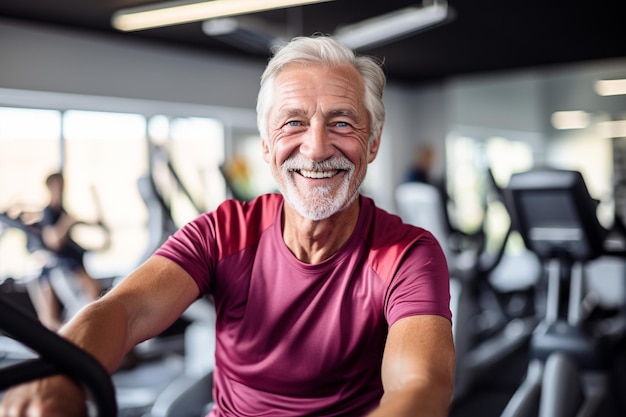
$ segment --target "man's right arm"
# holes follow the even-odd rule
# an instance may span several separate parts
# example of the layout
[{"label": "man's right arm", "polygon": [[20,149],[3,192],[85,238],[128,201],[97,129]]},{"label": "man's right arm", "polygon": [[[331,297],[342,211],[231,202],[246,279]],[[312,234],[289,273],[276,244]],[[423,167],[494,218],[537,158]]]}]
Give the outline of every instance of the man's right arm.
[{"label": "man's right arm", "polygon": [[[126,278],[100,299],[88,305],[75,316],[59,333],[94,356],[111,374],[115,371],[124,357],[136,344],[155,336],[169,327],[199,295],[198,287],[188,273],[175,263],[163,257],[154,256]],[[75,398],[77,403],[84,402],[84,396],[75,383],[64,377],[54,377],[21,386],[7,392],[0,407],[0,417],[12,417],[36,415],[69,417],[82,408],[68,400],[68,392],[74,392],[69,398]],[[39,410],[48,409],[48,414],[29,414],[35,408]],[[64,409],[71,405],[72,410]]]}]

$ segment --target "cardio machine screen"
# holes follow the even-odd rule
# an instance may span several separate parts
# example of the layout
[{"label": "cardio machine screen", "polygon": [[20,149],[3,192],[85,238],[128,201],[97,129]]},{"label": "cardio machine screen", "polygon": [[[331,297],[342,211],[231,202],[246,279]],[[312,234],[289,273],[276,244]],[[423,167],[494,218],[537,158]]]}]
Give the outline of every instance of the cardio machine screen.
[{"label": "cardio machine screen", "polygon": [[540,256],[545,257],[552,256],[559,252],[567,254],[576,259],[584,259],[590,255],[590,250],[580,218],[576,209],[576,204],[571,193],[565,190],[526,190],[519,195],[519,200],[524,216],[528,242],[533,250]]}]

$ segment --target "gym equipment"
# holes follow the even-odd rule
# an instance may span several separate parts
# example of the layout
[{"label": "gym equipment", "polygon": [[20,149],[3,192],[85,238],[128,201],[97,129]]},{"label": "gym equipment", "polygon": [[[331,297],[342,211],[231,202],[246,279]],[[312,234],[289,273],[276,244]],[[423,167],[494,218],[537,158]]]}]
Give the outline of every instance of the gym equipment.
[{"label": "gym equipment", "polygon": [[[151,408],[156,398],[172,379],[177,378],[182,373],[185,345],[184,334],[190,319],[181,318],[159,335],[140,344],[131,352],[122,366],[112,377],[115,388],[120,417],[138,417]],[[36,321],[37,316],[33,305],[30,301],[32,291],[36,291],[39,274],[48,274],[51,284],[69,316],[87,303],[81,300],[80,292],[73,289],[71,272],[61,264],[56,264],[54,253],[48,252],[42,242],[40,228],[35,224],[31,225],[23,222],[19,216],[10,216],[5,213],[0,213],[0,228],[15,228],[25,233],[29,251],[46,251],[49,260],[43,268],[32,276],[26,276],[16,280],[12,280],[11,291],[6,293],[6,297],[10,297],[15,305],[17,293],[29,295],[20,299],[19,306]],[[0,366],[13,362],[16,356],[20,359],[24,359],[25,353],[8,338],[0,335]],[[115,277],[102,279],[105,288],[115,285]],[[0,315],[4,315],[4,307],[0,304]]]},{"label": "gym equipment", "polygon": [[[207,345],[215,342],[206,340],[214,335],[211,321],[213,317],[211,306],[208,314],[197,306],[206,304],[206,300],[200,300],[163,333],[136,346],[121,369],[115,372],[112,376],[119,417],[140,417],[151,411],[156,417],[166,412],[172,416],[181,417],[185,415],[181,410],[193,410],[192,399],[198,397],[196,409],[204,408],[206,404],[204,398],[211,395],[209,371],[212,365],[212,357],[208,364],[206,350],[194,353],[194,346],[202,346],[206,349]],[[138,181],[149,212],[150,243],[140,262],[144,261],[169,235],[177,230],[167,198],[168,194],[159,188],[153,176],[147,175]],[[17,228],[26,234],[30,252],[45,249],[41,240],[41,230],[35,225],[24,224],[20,217],[0,213],[0,235],[3,228]],[[55,266],[54,255],[50,252],[50,282],[57,283],[63,288],[69,289],[68,275],[62,266]],[[170,192],[182,192],[197,211],[201,209],[192,199],[168,159],[165,172],[176,188]],[[0,370],[7,363],[13,362],[15,358],[22,359],[25,353],[18,349],[17,354],[11,351],[0,351]],[[186,390],[196,380],[209,382],[208,390],[203,389],[204,383],[198,384],[196,390],[200,396],[193,396],[193,389]],[[2,346],[15,349],[11,339],[0,335]],[[19,280],[27,289],[37,276],[33,276]],[[114,286],[121,277],[112,277],[109,286]],[[186,400],[173,399],[179,394]],[[23,368],[18,368],[14,373],[19,374]],[[173,404],[168,404],[168,397],[172,399]],[[63,295],[72,291],[60,291]],[[0,315],[4,313],[0,304]],[[104,416],[113,415],[105,412]],[[32,311],[31,316],[36,319]]]},{"label": "gym equipment", "polygon": [[193,320],[185,332],[185,370],[169,384],[158,396],[149,412],[141,417],[198,417],[206,415],[212,407],[213,372],[215,364],[214,354],[216,341],[215,337],[215,309],[213,304],[208,298],[204,297],[198,300],[188,308],[184,315]]},{"label": "gym equipment", "polygon": [[38,354],[40,358],[27,360],[0,368],[0,391],[4,391],[9,387],[43,377],[59,374],[65,374],[84,384],[89,391],[88,409],[92,415],[95,410],[97,417],[117,417],[117,406],[114,387],[106,370],[90,355],[76,346],[47,329],[4,295],[0,294],[0,331],[28,347]]},{"label": "gym equipment", "polygon": [[[26,277],[20,280],[26,287],[31,297],[36,297],[36,291],[40,291],[38,287],[38,279],[44,276],[48,277],[51,285],[56,295],[63,307],[65,317],[71,317],[81,308],[89,302],[89,300],[73,278],[74,272],[70,269],[55,255],[54,251],[49,250],[43,242],[41,226],[37,223],[28,224],[23,221],[20,215],[10,216],[6,213],[0,213],[0,236],[3,228],[14,228],[23,232],[26,237],[28,251],[32,253],[38,252],[45,253],[45,261],[36,275]],[[89,224],[82,222],[77,223],[76,227],[98,228],[104,236],[101,242],[103,246],[99,246],[97,250],[104,250],[110,243],[109,229],[100,219],[97,223]],[[114,278],[110,277],[100,277],[99,280],[103,288],[109,287]]]},{"label": "gym equipment", "polygon": [[534,330],[530,345],[530,358],[525,378],[502,412],[501,417],[584,417],[625,415],[611,396],[611,362],[616,356],[617,341],[625,339],[624,312],[611,317],[600,315],[596,319],[586,291],[586,267],[588,263],[603,256],[625,256],[623,244],[611,237],[610,231],[601,225],[596,214],[597,202],[590,195],[579,171],[542,168],[512,175],[507,191],[508,206],[515,224],[527,247],[539,256],[547,274],[547,291],[545,315]]},{"label": "gym equipment", "polygon": [[148,235],[148,244],[144,252],[138,261],[137,266],[141,264],[151,256],[165,241],[169,236],[178,230],[182,225],[177,223],[173,216],[171,201],[175,193],[181,193],[185,201],[193,209],[195,216],[203,213],[206,209],[197,201],[193,197],[175,168],[166,149],[153,143],[149,143],[149,170],[136,181],[141,196],[148,211],[148,221],[147,225]]},{"label": "gym equipment", "polygon": [[[504,254],[512,231],[510,226],[498,241],[495,252],[486,251],[485,242],[487,238],[484,228],[473,234],[469,235],[455,229],[446,214],[448,202],[443,193],[431,184],[410,182],[398,185],[395,193],[399,214],[404,221],[424,228],[432,232],[440,243],[448,262],[450,273],[451,307],[453,314],[453,331],[457,360],[452,411],[464,408],[466,400],[470,400],[476,385],[497,367],[525,348],[537,321],[532,304],[534,300],[533,286],[538,276],[538,267],[532,268],[532,263],[524,273],[531,276],[519,282],[507,282],[506,287],[496,285],[491,281],[495,274],[506,274],[499,271],[503,265],[520,261]],[[504,198],[490,171],[486,170],[486,175],[496,200],[502,202]],[[516,300],[517,309],[510,308],[511,300]]]},{"label": "gym equipment", "polygon": [[453,255],[452,250],[448,242],[450,238],[451,231],[445,216],[446,208],[439,191],[435,186],[430,184],[417,182],[405,182],[397,186],[395,192],[395,197],[398,210],[400,216],[405,222],[425,228],[431,232],[439,242],[447,259],[452,259]]}]

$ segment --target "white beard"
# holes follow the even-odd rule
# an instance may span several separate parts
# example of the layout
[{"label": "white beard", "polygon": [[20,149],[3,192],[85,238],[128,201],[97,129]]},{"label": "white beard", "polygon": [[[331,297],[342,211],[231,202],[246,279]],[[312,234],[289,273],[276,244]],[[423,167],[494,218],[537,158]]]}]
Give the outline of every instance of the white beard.
[{"label": "white beard", "polygon": [[[314,221],[326,219],[350,205],[357,197],[360,184],[363,178],[359,179],[358,183],[351,191],[350,182],[355,172],[355,165],[344,157],[333,158],[319,163],[309,160],[298,155],[285,161],[280,168],[280,172],[275,172],[275,176],[280,175],[285,182],[281,182],[277,177],[278,182],[281,186],[281,191],[285,199],[301,216]],[[305,195],[301,195],[295,183],[295,175],[300,175],[294,170],[326,171],[339,170],[344,171],[342,183],[334,193],[330,186],[319,186],[308,189]]]}]

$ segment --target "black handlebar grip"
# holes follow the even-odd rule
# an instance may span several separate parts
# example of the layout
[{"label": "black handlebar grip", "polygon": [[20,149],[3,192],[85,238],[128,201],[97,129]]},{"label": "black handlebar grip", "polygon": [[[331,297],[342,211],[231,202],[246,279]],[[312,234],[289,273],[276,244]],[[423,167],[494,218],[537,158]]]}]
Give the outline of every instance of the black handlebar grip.
[{"label": "black handlebar grip", "polygon": [[39,355],[38,359],[27,360],[0,369],[0,392],[15,385],[51,375],[62,374],[66,375],[85,385],[89,391],[98,413],[98,417],[117,417],[118,412],[114,386],[111,377],[101,364],[90,354],[48,329],[37,320],[26,313],[17,305],[5,295],[0,293],[0,331],[33,350]]}]

